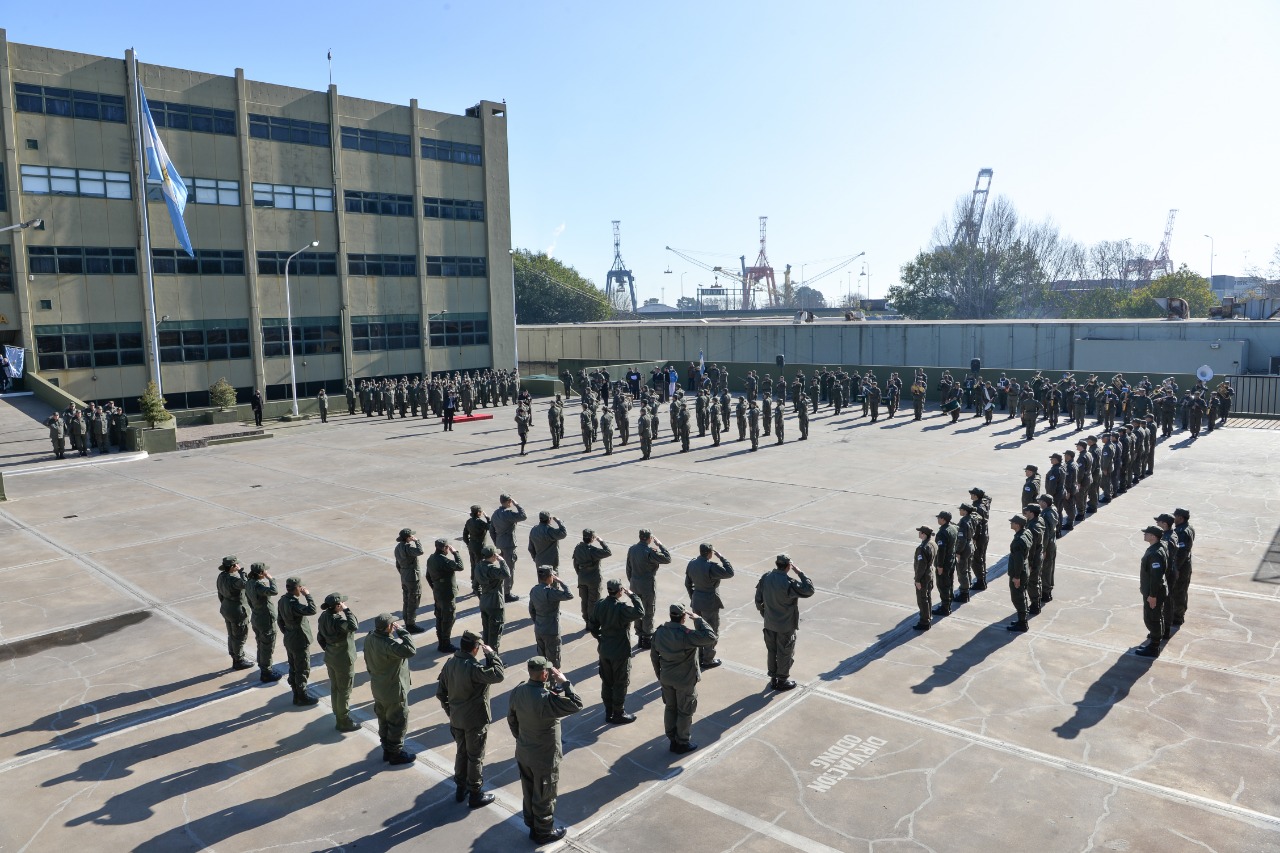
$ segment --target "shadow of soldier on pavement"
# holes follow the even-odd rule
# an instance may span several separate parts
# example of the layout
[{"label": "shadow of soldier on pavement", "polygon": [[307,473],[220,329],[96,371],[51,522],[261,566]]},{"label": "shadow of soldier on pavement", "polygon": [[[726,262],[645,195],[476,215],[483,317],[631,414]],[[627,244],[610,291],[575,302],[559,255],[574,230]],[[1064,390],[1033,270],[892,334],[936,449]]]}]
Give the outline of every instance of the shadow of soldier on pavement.
[{"label": "shadow of soldier on pavement", "polygon": [[935,665],[933,673],[922,682],[911,688],[914,693],[922,695],[952,684],[957,681],[992,654],[1012,642],[1019,634],[1005,630],[1005,621],[1003,620],[981,630],[964,644],[952,650],[946,659]]},{"label": "shadow of soldier on pavement", "polygon": [[1155,659],[1135,656],[1125,651],[1087,690],[1083,698],[1075,703],[1076,711],[1072,718],[1052,730],[1062,739],[1075,739],[1085,729],[1098,725],[1107,715],[1113,707],[1125,699],[1136,682],[1149,671]]}]

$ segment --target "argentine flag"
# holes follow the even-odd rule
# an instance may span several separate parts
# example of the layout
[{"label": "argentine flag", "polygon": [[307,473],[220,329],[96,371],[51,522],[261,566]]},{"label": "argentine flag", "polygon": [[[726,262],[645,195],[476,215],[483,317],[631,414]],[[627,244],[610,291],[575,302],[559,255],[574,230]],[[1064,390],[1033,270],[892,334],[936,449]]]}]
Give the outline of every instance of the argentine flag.
[{"label": "argentine flag", "polygon": [[171,161],[159,136],[144,91],[139,83],[139,99],[141,107],[142,133],[146,172],[149,179],[159,181],[164,199],[167,205],[177,240],[190,257],[195,257],[183,216],[188,196],[188,189]]}]

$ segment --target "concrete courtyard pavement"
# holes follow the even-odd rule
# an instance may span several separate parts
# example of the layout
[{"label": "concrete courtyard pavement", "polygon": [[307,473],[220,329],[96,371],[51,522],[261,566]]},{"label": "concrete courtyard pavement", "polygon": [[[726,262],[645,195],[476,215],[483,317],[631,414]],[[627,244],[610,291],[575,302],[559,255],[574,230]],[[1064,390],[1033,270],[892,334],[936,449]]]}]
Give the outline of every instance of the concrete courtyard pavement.
[{"label": "concrete courtyard pavement", "polygon": [[[268,562],[276,578],[298,573],[317,596],[340,589],[367,631],[378,611],[399,613],[400,594],[391,554],[400,527],[457,538],[472,502],[491,510],[510,491],[531,515],[547,508],[569,527],[562,563],[586,526],[614,547],[604,576],[623,576],[623,552],[647,526],[676,554],[659,575],[659,612],[684,597],[683,567],[706,539],[733,561],[738,576],[722,584],[721,668],[704,673],[692,736],[703,748],[683,757],[667,752],[660,695],[646,654],[634,657],[628,708],[640,717],[631,727],[604,725],[592,641],[573,601],[564,604],[565,666],[587,707],[566,721],[557,820],[571,827],[566,849],[619,852],[679,848],[744,851],[1280,850],[1280,680],[1275,577],[1280,431],[1229,428],[1192,442],[1181,432],[1159,446],[1155,474],[1060,540],[1055,599],[1021,636],[1003,630],[1011,612],[1003,563],[1025,463],[1041,465],[1079,437],[1066,426],[1025,443],[1014,421],[868,419],[821,410],[803,444],[790,414],[784,446],[699,439],[682,455],[664,423],[652,460],[640,462],[637,446],[582,454],[573,413],[565,445],[551,451],[540,404],[528,456],[520,457],[510,407],[446,435],[435,421],[338,416],[257,441],[79,469],[42,471],[6,481],[10,501],[0,505],[0,684],[7,707],[0,725],[0,781],[7,791],[0,850],[449,850],[528,850],[506,710],[535,646],[525,602],[510,605],[502,649],[508,678],[495,689],[485,778],[499,802],[476,812],[452,801],[453,744],[434,690],[441,664],[426,603],[409,713],[414,765],[392,769],[381,762],[367,677],[359,663],[353,705],[363,730],[339,735],[328,707],[294,708],[285,687],[229,670],[214,586],[220,556]],[[991,587],[922,634],[909,629],[915,618],[910,565],[916,526],[959,504],[975,484],[992,494]],[[1136,576],[1144,525],[1177,505],[1189,508],[1198,535],[1188,621],[1155,662],[1127,653],[1144,638]],[[753,585],[782,550],[812,577],[819,592],[803,603],[793,692],[769,692]],[[461,600],[456,633],[481,626],[474,599]],[[534,580],[523,547],[515,586],[524,595]],[[313,655],[313,693],[326,695],[324,665]]]}]

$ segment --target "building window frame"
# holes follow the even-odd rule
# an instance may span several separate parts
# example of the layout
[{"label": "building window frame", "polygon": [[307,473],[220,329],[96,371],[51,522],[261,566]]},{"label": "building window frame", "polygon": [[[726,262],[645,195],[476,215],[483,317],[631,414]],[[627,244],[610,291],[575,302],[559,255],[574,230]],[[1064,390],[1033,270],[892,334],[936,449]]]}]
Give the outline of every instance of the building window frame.
[{"label": "building window frame", "polygon": [[252,185],[253,205],[257,207],[283,209],[310,210],[325,212],[333,212],[334,191],[330,188],[309,187],[290,185],[282,185],[254,182]]},{"label": "building window frame", "polygon": [[484,201],[423,197],[424,218],[433,219],[485,222],[485,205]]},{"label": "building window frame", "polygon": [[480,345],[488,345],[490,341],[489,315],[485,313],[451,313],[429,320],[429,345],[434,348],[457,347]]},{"label": "building window frame", "polygon": [[341,126],[339,131],[342,149],[363,151],[369,153],[407,157],[411,157],[411,135],[392,132],[347,126]]},{"label": "building window frame", "polygon": [[60,167],[31,164],[20,164],[20,184],[23,193],[33,195],[49,195],[132,200],[132,176],[127,172]]},{"label": "building window frame", "polygon": [[236,136],[236,118],[235,111],[194,105],[153,100],[148,97],[147,102],[157,127],[232,136]]},{"label": "building window frame", "polygon": [[347,257],[348,275],[392,277],[417,277],[417,257],[413,255],[379,254],[374,253],[349,253]]},{"label": "building window frame", "polygon": [[144,364],[142,323],[101,323],[88,324],[36,325],[33,329],[38,370],[65,370],[140,365]]},{"label": "building window frame", "polygon": [[245,275],[244,250],[229,250],[195,249],[195,257],[191,257],[182,249],[168,249],[152,248],[153,273],[157,275]]},{"label": "building window frame", "polygon": [[253,138],[321,147],[331,147],[330,127],[327,123],[250,113],[248,115],[250,136]]},{"label": "building window frame", "polygon": [[479,166],[483,166],[483,158],[482,147],[478,144],[455,142],[449,140],[435,139],[420,136],[420,152],[423,159]]},{"label": "building window frame", "polygon": [[[339,317],[294,317],[292,321],[294,355],[342,354],[341,322]],[[288,357],[288,334],[286,330],[289,326],[288,318],[262,318],[261,325],[264,358]]]},{"label": "building window frame", "polygon": [[[303,276],[337,276],[337,253],[329,252],[305,252],[297,255],[289,269],[290,275]],[[277,251],[267,250],[259,250],[256,254],[258,275],[284,276],[287,259],[295,253],[288,250]]]},{"label": "building window frame", "polygon": [[413,217],[413,197],[409,195],[368,191],[344,190],[344,206],[346,212],[390,216]]},{"label": "building window frame", "polygon": [[14,82],[14,106],[18,111],[37,113],[54,116],[85,119],[116,123],[126,123],[125,96],[65,88]]},{"label": "building window frame", "polygon": [[353,316],[351,322],[353,352],[373,352],[421,349],[423,343],[419,316],[415,314],[397,314],[393,315],[365,315]]},{"label": "building window frame", "polygon": [[32,274],[83,275],[137,275],[137,266],[136,250],[132,247],[28,246],[28,271]]},{"label": "building window frame", "polygon": [[487,277],[487,260],[484,256],[476,257],[450,256],[426,256],[426,276],[431,277],[462,277],[483,278]]}]

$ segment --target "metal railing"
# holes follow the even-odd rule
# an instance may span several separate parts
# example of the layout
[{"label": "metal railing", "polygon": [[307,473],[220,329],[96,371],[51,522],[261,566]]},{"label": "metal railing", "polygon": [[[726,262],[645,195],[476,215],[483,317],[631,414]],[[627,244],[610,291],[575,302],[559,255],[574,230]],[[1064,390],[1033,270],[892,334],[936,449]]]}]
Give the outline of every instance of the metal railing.
[{"label": "metal railing", "polygon": [[[1236,393],[1231,404],[1231,415],[1236,416],[1280,416],[1280,375],[1231,375],[1222,377],[1229,380]],[[1211,387],[1216,387],[1217,382],[1209,383]]]}]

